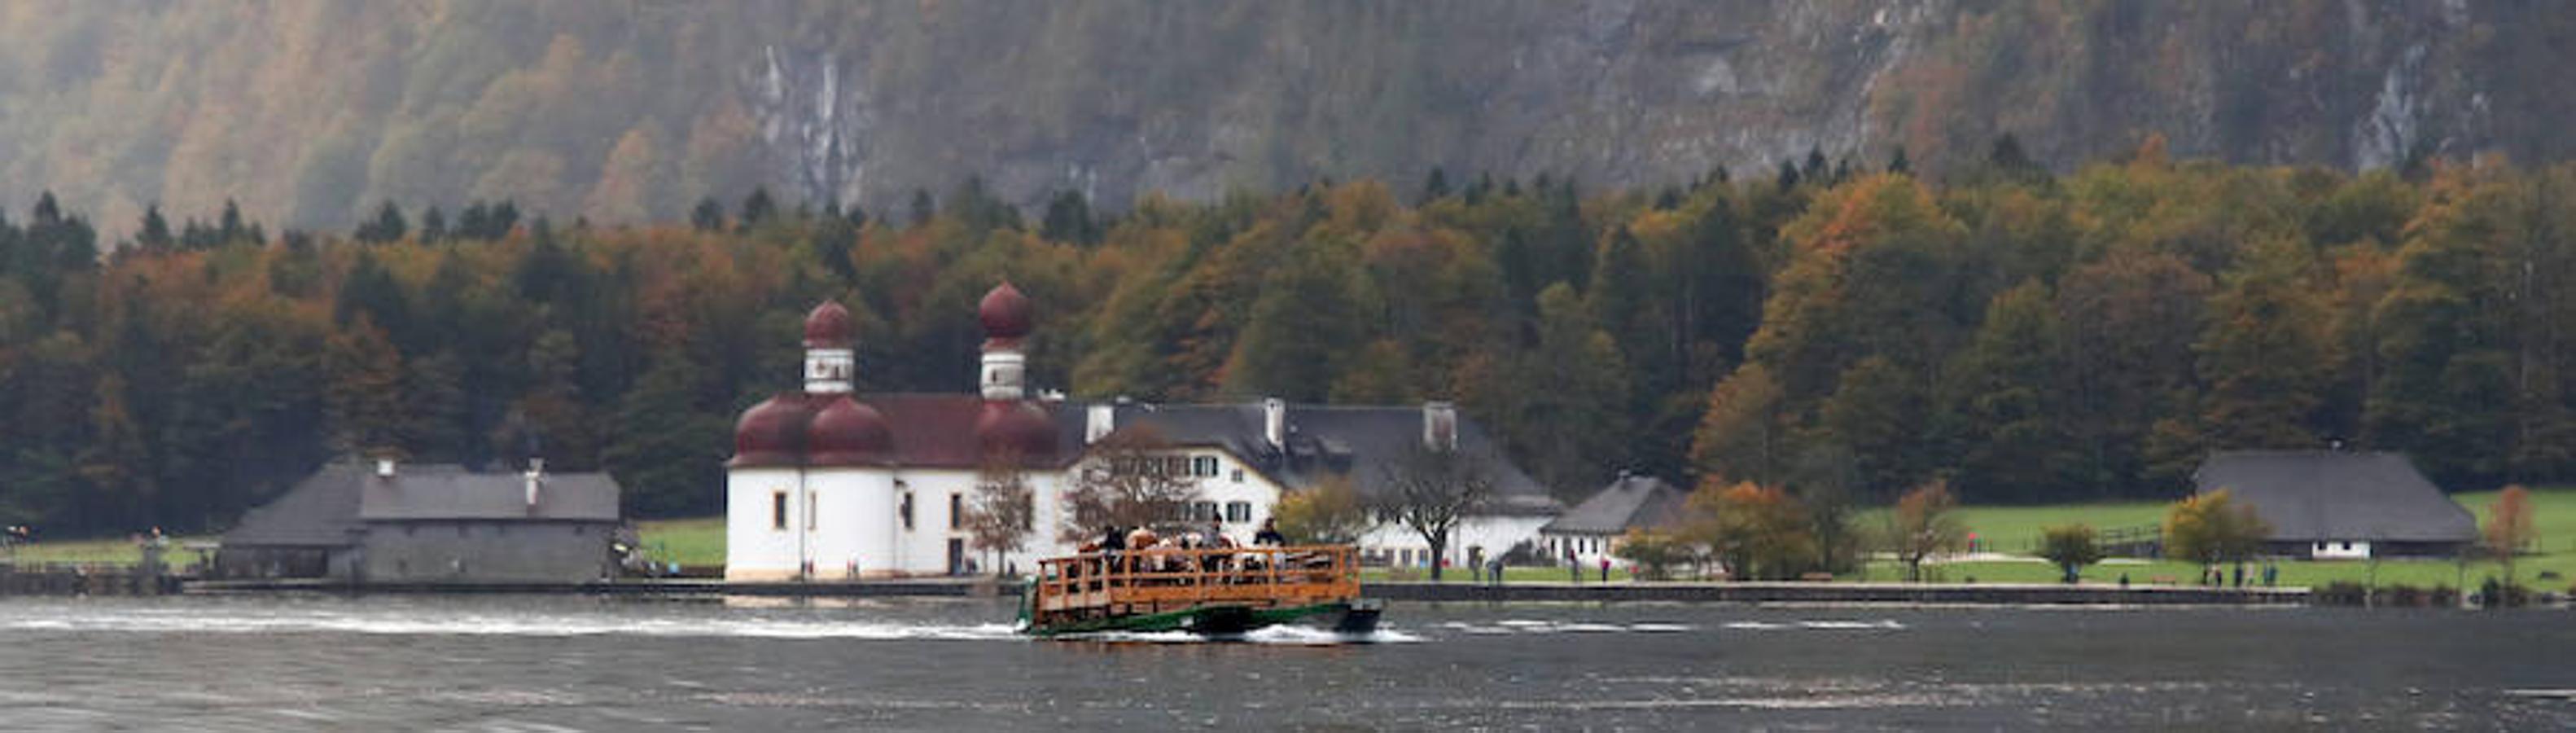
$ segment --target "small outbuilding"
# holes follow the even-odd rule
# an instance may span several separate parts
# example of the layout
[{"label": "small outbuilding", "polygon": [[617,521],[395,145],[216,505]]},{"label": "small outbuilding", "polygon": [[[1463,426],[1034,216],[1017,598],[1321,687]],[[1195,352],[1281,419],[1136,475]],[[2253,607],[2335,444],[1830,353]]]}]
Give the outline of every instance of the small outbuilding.
[{"label": "small outbuilding", "polygon": [[481,472],[450,464],[401,465],[384,460],[373,465],[342,461],[324,466],[274,502],[246,513],[237,527],[226,534],[216,556],[215,573],[225,578],[318,578],[353,583],[577,583],[611,576],[617,566],[612,544],[619,526],[619,488],[611,478],[601,473]]},{"label": "small outbuilding", "polygon": [[2274,529],[2265,549],[2274,554],[2321,559],[2355,559],[2398,556],[2452,556],[2479,538],[2476,519],[2422,474],[2404,455],[2395,453],[2332,451],[2248,451],[2212,454],[2194,473],[2196,494],[2227,488],[2235,499],[2250,505]]},{"label": "small outbuilding", "polygon": [[1689,494],[1656,477],[1623,474],[1590,498],[1539,528],[1540,549],[1550,560],[1562,560],[1571,555],[1579,565],[1593,565],[1608,557],[1616,565],[1626,565],[1614,555],[1622,539],[1630,530],[1669,530],[1680,525]]}]

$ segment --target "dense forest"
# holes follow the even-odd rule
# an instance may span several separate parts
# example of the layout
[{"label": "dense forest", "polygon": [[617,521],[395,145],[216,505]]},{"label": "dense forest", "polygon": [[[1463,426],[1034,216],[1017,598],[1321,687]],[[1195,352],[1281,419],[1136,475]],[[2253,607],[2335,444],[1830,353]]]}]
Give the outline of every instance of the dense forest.
[{"label": "dense forest", "polygon": [[1977,166],[1919,181],[1903,158],[1832,161],[1820,153],[1761,172],[1719,170],[1673,187],[1596,190],[1559,176],[1516,179],[1432,171],[1420,187],[1335,181],[1193,203],[1149,196],[1114,214],[1069,191],[1025,213],[973,181],[890,212],[803,206],[757,190],[735,202],[702,201],[679,222],[623,228],[550,220],[504,200],[447,211],[384,202],[353,232],[265,231],[236,212],[146,212],[125,241],[101,242],[94,223],[49,196],[0,226],[0,516],[59,532],[216,529],[328,458],[391,451],[412,460],[506,466],[538,453],[557,469],[615,472],[637,516],[714,512],[731,419],[741,407],[795,382],[799,317],[820,298],[839,298],[858,315],[863,390],[964,392],[974,380],[975,298],[1007,277],[1039,304],[1031,382],[1075,396],[1194,402],[1256,398],[1399,404],[1448,397],[1503,436],[1515,459],[1564,497],[1580,497],[1625,468],[1687,481],[1745,481],[1879,502],[1920,481],[1943,477],[1970,503],[2173,496],[2206,450],[2329,446],[2406,451],[2451,490],[2576,478],[2576,165],[2524,171],[2494,158],[2364,174],[2170,160],[2156,138],[2132,153],[2055,176],[2002,137]]}]

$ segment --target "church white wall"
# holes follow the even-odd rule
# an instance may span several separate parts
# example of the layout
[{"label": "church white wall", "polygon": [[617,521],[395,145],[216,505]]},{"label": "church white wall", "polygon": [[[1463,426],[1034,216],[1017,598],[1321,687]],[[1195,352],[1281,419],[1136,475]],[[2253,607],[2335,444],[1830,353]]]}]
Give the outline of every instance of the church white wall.
[{"label": "church white wall", "polygon": [[[789,468],[750,467],[728,469],[726,491],[727,562],[724,576],[729,580],[782,580],[795,578],[800,563],[797,528],[801,526],[798,476],[796,470]],[[785,526],[778,526],[773,497],[776,493],[789,496]]]},{"label": "church white wall", "polygon": [[[896,472],[893,488],[894,501],[886,515],[893,520],[893,550],[898,570],[907,575],[944,575],[949,573],[948,542],[953,539],[963,543],[965,553],[973,554],[970,534],[964,529],[962,519],[951,510],[971,507],[976,488],[976,472],[967,470],[915,469]],[[912,521],[908,524],[900,517],[907,493],[910,498]],[[958,498],[952,505],[951,496]]]},{"label": "church white wall", "polygon": [[814,579],[842,579],[890,576],[901,571],[896,561],[895,537],[889,522],[895,507],[890,473],[882,468],[827,468],[808,471],[805,484],[814,496],[816,514],[808,540]]},{"label": "church white wall", "polygon": [[[977,551],[956,510],[972,507],[979,473],[965,469],[824,469],[805,473],[800,491],[798,471],[784,468],[739,468],[727,472],[728,580],[792,580],[809,558],[814,580],[846,579],[854,562],[860,577],[935,576],[950,573],[950,540],[987,572],[995,571],[990,553]],[[1182,447],[1169,454],[1186,462],[1198,488],[1200,512],[1211,512],[1229,539],[1248,544],[1260,525],[1272,517],[1283,490],[1224,450]],[[1033,491],[1034,522],[1021,548],[1005,560],[1025,573],[1037,558],[1071,554],[1075,544],[1059,541],[1065,518],[1064,494],[1073,486],[1081,464],[1067,471],[1032,471],[1025,475]],[[1467,548],[1481,545],[1489,556],[1536,537],[1550,517],[1476,515],[1463,520],[1450,539],[1452,566],[1465,561]],[[1386,523],[1362,536],[1361,551],[1389,562],[1427,563],[1429,548],[1416,534],[1400,525]],[[773,492],[789,495],[787,528],[772,527]],[[902,519],[904,495],[911,496],[912,521],[908,527]],[[1191,520],[1192,527],[1205,527],[1208,514]]]}]

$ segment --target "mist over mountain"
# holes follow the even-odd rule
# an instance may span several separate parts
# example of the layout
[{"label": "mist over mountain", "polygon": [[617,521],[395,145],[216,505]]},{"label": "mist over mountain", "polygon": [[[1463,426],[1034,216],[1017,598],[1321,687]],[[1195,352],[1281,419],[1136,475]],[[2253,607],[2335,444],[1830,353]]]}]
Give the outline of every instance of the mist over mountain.
[{"label": "mist over mountain", "polygon": [[1380,177],[1408,186],[1439,166],[1455,177],[1569,175],[1589,186],[1683,182],[1721,165],[1754,176],[1810,151],[1880,163],[1901,144],[1917,168],[1938,172],[1981,157],[1997,134],[2012,132],[2035,159],[2063,168],[2165,135],[2173,155],[2365,169],[2497,151],[2521,163],[2564,159],[2573,146],[2560,127],[2576,108],[2570,14],[2555,3],[2316,0],[2204,3],[1859,1],[1803,2],[911,2],[560,0],[538,3],[469,0],[110,3],[35,0],[0,7],[0,200],[19,206],[48,188],[121,232],[153,201],[175,216],[209,216],[231,197],[253,218],[300,227],[344,227],[386,198],[413,208],[506,197],[532,212],[604,222],[678,219],[702,196],[732,201],[763,185],[788,202],[857,204],[878,212],[980,175],[1003,200],[1031,207],[1068,188],[1114,208],[1149,190],[1194,199],[1331,178]]}]

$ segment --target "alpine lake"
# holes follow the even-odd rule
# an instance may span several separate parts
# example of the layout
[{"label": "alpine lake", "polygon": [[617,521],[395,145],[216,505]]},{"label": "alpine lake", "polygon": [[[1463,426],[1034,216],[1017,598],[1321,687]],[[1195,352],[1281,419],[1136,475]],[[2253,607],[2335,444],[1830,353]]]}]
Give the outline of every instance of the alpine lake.
[{"label": "alpine lake", "polygon": [[1037,642],[1015,634],[1009,600],[790,601],[562,596],[248,595],[219,597],[0,599],[0,728],[15,731],[678,731],[701,730],[1088,731],[2281,730],[2552,730],[2576,727],[2576,627],[2565,610],[2469,611],[2326,609],[1917,608],[1616,604],[1392,604],[1380,632],[1357,638],[1291,626],[1224,641],[1151,634]]}]

